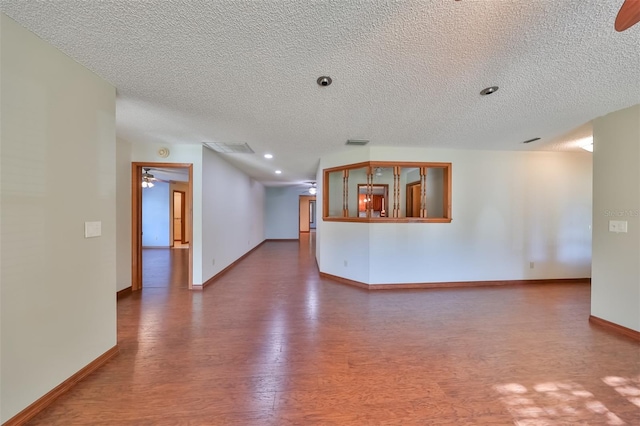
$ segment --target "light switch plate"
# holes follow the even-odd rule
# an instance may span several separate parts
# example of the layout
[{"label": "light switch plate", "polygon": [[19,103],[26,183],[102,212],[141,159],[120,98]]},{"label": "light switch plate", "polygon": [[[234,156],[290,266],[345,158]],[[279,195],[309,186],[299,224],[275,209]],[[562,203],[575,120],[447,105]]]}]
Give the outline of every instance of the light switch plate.
[{"label": "light switch plate", "polygon": [[626,221],[619,221],[618,224],[618,232],[627,233],[627,226],[628,222]]},{"label": "light switch plate", "polygon": [[99,221],[95,222],[85,222],[85,238],[89,238],[102,236],[101,235],[101,223],[102,222]]},{"label": "light switch plate", "polygon": [[609,223],[609,232],[622,233],[627,233],[627,221],[620,221],[610,220]]}]

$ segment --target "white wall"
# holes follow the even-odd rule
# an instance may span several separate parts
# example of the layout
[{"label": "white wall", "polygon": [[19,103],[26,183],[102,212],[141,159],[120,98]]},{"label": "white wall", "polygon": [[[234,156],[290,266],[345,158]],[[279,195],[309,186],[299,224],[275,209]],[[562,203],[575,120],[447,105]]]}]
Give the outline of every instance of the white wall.
[{"label": "white wall", "polygon": [[[321,222],[318,247],[320,271],[371,284],[569,278],[589,277],[591,261],[591,155],[586,153],[512,152],[379,148],[374,147],[358,151],[360,155],[347,161],[341,160],[339,154],[321,159],[321,169],[366,160],[452,162],[452,202],[453,222],[448,223],[353,223]],[[534,261],[534,268],[530,270],[529,263]],[[355,242],[351,238],[357,238],[362,244]]]},{"label": "white wall", "polygon": [[324,191],[323,184],[323,174],[322,166],[319,162],[318,168],[316,171],[316,179],[317,184],[316,201],[316,248],[315,254],[316,258],[316,262],[319,266],[321,264],[321,260],[322,254],[321,255],[322,239],[321,230],[324,222],[323,217],[325,213],[323,211],[323,195]]},{"label": "white wall", "polygon": [[116,204],[118,207],[116,211],[116,291],[122,290],[131,286],[131,218],[131,145],[126,141],[120,139],[116,139]]},{"label": "white wall", "polygon": [[426,187],[427,187],[426,196],[427,217],[444,217],[444,204],[443,200],[444,192],[444,168],[431,168],[427,170]]},{"label": "white wall", "polygon": [[265,239],[299,239],[299,225],[298,221],[299,211],[299,197],[301,194],[300,186],[288,186],[284,187],[265,187]]},{"label": "white wall", "polygon": [[169,183],[156,181],[153,187],[147,188],[143,188],[142,193],[142,247],[170,247],[170,198]]},{"label": "white wall", "polygon": [[[329,208],[328,217],[341,217],[343,212],[343,197],[342,193],[343,183],[343,179],[342,172],[330,172],[328,179],[328,186],[332,189],[329,191],[328,210]],[[321,182],[321,180],[317,182]]]},{"label": "white wall", "polygon": [[[351,169],[349,172],[348,189],[347,187],[348,194],[348,198],[349,216],[354,218],[359,216],[359,204],[358,200],[359,196],[358,187],[358,183],[366,183],[367,175],[367,168],[359,168],[357,169]],[[341,180],[339,188],[343,187],[342,186],[342,181]],[[337,194],[341,194],[340,189]],[[340,208],[340,216],[342,210]]]},{"label": "white wall", "polygon": [[324,222],[321,226],[321,231],[317,231],[317,245],[319,269],[322,272],[369,284],[370,278],[369,270],[371,261],[370,257],[371,243],[368,225],[364,224],[345,222]]},{"label": "white wall", "polygon": [[[640,104],[594,120],[593,126],[594,136],[593,234],[593,258],[591,304],[591,314],[595,316],[640,332],[640,145]],[[608,230],[610,220],[627,222],[628,233],[613,233]]]},{"label": "white wall", "polygon": [[236,168],[210,149],[201,147],[202,153],[202,266],[202,278],[205,282],[263,241],[265,233],[265,189],[262,184],[254,180]]},{"label": "white wall", "polygon": [[[0,63],[1,117],[0,199],[2,221],[0,225],[1,281],[1,318],[0,422],[5,422],[59,384],[116,345],[116,259],[115,88],[20,26],[4,14],[0,14],[0,32],[2,59]],[[84,221],[101,221],[102,237],[84,239]]]}]

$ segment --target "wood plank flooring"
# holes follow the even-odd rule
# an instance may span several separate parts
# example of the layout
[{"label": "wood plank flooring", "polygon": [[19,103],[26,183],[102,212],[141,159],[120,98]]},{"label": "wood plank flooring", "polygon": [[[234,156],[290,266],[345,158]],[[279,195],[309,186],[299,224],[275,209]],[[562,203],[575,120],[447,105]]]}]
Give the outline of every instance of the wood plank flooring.
[{"label": "wood plank flooring", "polygon": [[143,288],[161,287],[166,288],[171,287],[188,289],[188,250],[179,248],[144,248],[142,252],[143,280]]},{"label": "wood plank flooring", "polygon": [[640,425],[640,344],[589,324],[590,287],[584,284],[553,284],[459,289],[413,290],[369,292],[318,278],[310,237],[305,235],[299,242],[267,242],[203,292],[187,291],[183,274],[170,272],[172,284],[155,287],[150,282],[143,291],[118,301],[118,332],[121,354],[33,419],[31,425],[536,425]]}]

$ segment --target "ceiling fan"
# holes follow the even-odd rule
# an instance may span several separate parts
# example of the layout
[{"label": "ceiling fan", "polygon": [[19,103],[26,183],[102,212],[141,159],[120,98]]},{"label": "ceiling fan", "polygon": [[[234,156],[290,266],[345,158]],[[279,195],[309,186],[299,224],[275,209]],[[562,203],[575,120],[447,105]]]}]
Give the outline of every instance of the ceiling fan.
[{"label": "ceiling fan", "polygon": [[149,174],[150,168],[143,168],[142,179],[142,187],[145,188],[152,188],[154,185],[153,181],[154,181],[158,180],[154,177],[154,175],[150,173]]},{"label": "ceiling fan", "polygon": [[317,186],[316,182],[312,182],[311,185],[311,186],[308,190],[309,194],[312,195],[316,195],[317,191]]},{"label": "ceiling fan", "polygon": [[640,0],[625,0],[620,9],[616,18],[614,28],[615,26],[616,31],[621,32],[626,30],[632,26],[640,22]]},{"label": "ceiling fan", "polygon": [[304,183],[299,186],[304,186],[304,188],[301,194],[315,196],[317,193],[317,185],[315,181],[308,181]]}]

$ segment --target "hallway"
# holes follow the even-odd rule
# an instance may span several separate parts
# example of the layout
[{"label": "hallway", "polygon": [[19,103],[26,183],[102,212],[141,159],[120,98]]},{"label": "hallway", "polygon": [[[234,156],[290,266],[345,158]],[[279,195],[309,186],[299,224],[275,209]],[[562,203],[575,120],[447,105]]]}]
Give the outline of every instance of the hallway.
[{"label": "hallway", "polygon": [[456,289],[380,291],[370,292],[319,278],[309,235],[301,235],[302,241],[266,242],[213,285],[200,292],[187,290],[185,286],[151,287],[118,301],[118,338],[121,354],[70,391],[29,423],[35,425],[339,425],[396,424],[413,425],[501,425],[638,424],[640,417],[640,344],[588,324],[590,287],[585,284],[554,284]]}]

